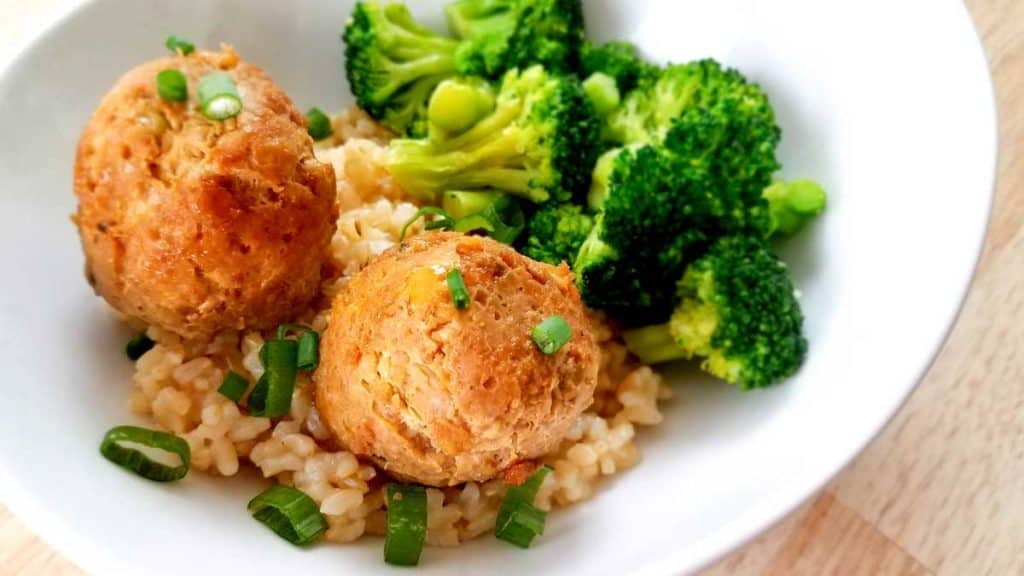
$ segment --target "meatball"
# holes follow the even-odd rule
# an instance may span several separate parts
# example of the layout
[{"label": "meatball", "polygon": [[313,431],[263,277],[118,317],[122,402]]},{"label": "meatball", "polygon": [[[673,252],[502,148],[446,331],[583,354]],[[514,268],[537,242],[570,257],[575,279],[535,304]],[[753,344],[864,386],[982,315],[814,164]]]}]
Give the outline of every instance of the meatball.
[{"label": "meatball", "polygon": [[[371,458],[395,478],[439,486],[489,479],[517,464],[552,451],[565,436],[571,424],[592,401],[599,364],[598,350],[569,269],[536,262],[491,239],[448,233],[428,233],[391,248],[351,279],[334,301],[321,349],[321,363],[316,375],[316,403],[322,418],[344,445],[354,453]],[[572,339],[550,356],[543,354],[531,338],[531,328],[553,314],[562,316],[572,329]],[[458,311],[454,306],[445,275],[451,268],[459,268],[471,298],[470,306]]]},{"label": "meatball", "polygon": [[[303,117],[282,90],[260,69],[241,60],[228,48],[223,53],[201,52],[148,62],[125,74],[103,99],[79,139],[73,184],[79,204],[75,220],[85,255],[87,277],[97,294],[122,313],[191,338],[208,335],[222,329],[269,328],[305,309],[318,292],[322,261],[334,229],[333,204],[336,184],[332,167],[316,161]],[[223,121],[209,120],[198,110],[196,88],[201,77],[220,70],[233,77],[244,106],[239,116]],[[156,74],[169,67],[181,71],[188,80],[189,100],[181,103],[162,100],[156,90]]]}]

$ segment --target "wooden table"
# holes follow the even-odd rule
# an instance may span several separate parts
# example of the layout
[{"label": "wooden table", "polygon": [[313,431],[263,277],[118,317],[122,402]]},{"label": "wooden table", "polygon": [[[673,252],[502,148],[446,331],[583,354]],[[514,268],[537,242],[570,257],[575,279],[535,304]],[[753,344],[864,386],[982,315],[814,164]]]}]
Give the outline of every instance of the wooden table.
[{"label": "wooden table", "polygon": [[[819,495],[761,537],[704,572],[705,576],[758,574],[773,575],[861,575],[898,574],[1001,575],[1024,574],[1024,353],[1024,311],[1024,84],[1024,2],[1017,0],[966,0],[986,46],[997,89],[1000,118],[1000,156],[998,193],[982,262],[956,328],[921,385],[879,438]],[[82,575],[81,571],[29,532],[0,505],[0,574],[49,575]],[[38,18],[38,2],[30,7],[4,0],[0,6],[28,19]]]}]

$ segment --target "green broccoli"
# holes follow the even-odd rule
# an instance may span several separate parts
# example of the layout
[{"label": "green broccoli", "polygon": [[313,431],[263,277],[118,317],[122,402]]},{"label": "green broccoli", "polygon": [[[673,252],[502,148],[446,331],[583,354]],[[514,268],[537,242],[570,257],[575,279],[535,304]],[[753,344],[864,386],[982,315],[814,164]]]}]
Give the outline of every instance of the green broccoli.
[{"label": "green broccoli", "polygon": [[580,0],[460,0],[449,6],[448,12],[454,28],[465,39],[457,39],[437,33],[421,25],[402,3],[365,0],[356,4],[343,32],[347,78],[358,105],[379,121],[400,134],[419,136],[426,134],[426,105],[435,87],[443,80],[457,75],[495,78],[513,68],[540,64],[553,71],[575,70],[583,28]]},{"label": "green broccoli", "polygon": [[539,64],[554,72],[567,73],[575,71],[578,65],[580,47],[583,41],[584,30],[581,0],[456,0],[445,7],[450,30],[463,41],[459,48],[458,57],[463,64],[465,72],[494,78],[512,68],[522,68]]},{"label": "green broccoli", "polygon": [[404,4],[391,2],[383,5],[375,0],[356,3],[344,32],[347,79],[358,104],[372,116],[399,133],[405,133],[415,126],[414,132],[423,133],[427,102],[437,83],[458,73],[455,55],[459,47],[459,41],[435,33],[419,24]]},{"label": "green broccoli", "polygon": [[641,79],[658,75],[658,68],[641,59],[636,48],[632,43],[625,41],[612,41],[600,45],[584,42],[581,52],[581,76],[585,78],[597,73],[602,73],[614,79],[621,94],[625,94],[632,90]]},{"label": "green broccoli", "polygon": [[771,224],[771,230],[772,234],[787,236],[795,234],[807,224],[810,220],[824,211],[826,203],[826,194],[822,187],[814,181],[803,179],[784,182],[780,181],[772,184],[763,191],[763,198],[767,201]]},{"label": "green broccoli", "polygon": [[680,302],[668,323],[627,331],[624,336],[628,349],[645,362],[655,363],[684,358],[703,357],[702,368],[717,377],[746,389],[768,386],[792,374],[801,366],[807,351],[807,342],[802,332],[803,316],[785,265],[767,249],[762,240],[750,237],[727,237],[717,241],[706,254],[689,266],[678,285]]},{"label": "green broccoli", "polygon": [[527,228],[527,238],[520,252],[536,260],[556,265],[564,261],[572,264],[581,245],[587,237],[594,223],[591,215],[584,213],[580,206],[573,204],[560,204],[550,203],[541,207],[533,216]]},{"label": "green broccoli", "polygon": [[389,146],[388,164],[391,175],[406,191],[424,201],[436,203],[444,191],[453,190],[509,193],[539,204],[549,200],[568,201],[577,193],[583,194],[589,185],[590,171],[597,153],[599,123],[577,80],[571,77],[550,74],[541,67],[535,66],[523,71],[513,70],[506,74],[497,93],[494,110],[457,136],[422,139],[395,139]]},{"label": "green broccoli", "polygon": [[715,238],[739,233],[763,238],[771,225],[766,201],[760,196],[778,165],[774,152],[780,131],[759,110],[749,110],[747,100],[730,94],[708,107],[688,108],[674,123],[661,144],[636,145],[607,152],[596,162],[588,203],[591,209],[599,211],[594,228],[580,249],[573,266],[581,294],[587,304],[626,319],[628,324],[662,322],[677,303],[675,287],[663,278],[679,278],[688,263],[700,255]]},{"label": "green broccoli", "polygon": [[627,95],[618,109],[608,120],[606,134],[614,141],[624,144],[658,143],[672,127],[672,123],[688,109],[713,105],[717,101],[729,95],[741,99],[749,114],[762,114],[766,122],[774,124],[774,114],[766,96],[756,84],[751,84],[738,71],[723,68],[717,61],[706,59],[683,64],[670,65],[655,75],[643,76],[638,86]]}]

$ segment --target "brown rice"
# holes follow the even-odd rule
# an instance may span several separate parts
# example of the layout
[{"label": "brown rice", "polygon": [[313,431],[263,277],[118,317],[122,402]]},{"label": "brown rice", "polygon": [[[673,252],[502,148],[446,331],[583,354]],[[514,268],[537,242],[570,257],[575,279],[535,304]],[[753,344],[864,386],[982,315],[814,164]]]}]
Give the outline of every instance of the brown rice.
[{"label": "brown rice", "polygon": [[[365,534],[383,534],[385,521],[383,485],[374,466],[335,445],[312,401],[311,380],[302,373],[298,378],[289,415],[276,421],[252,416],[216,390],[228,369],[255,381],[263,372],[257,355],[265,337],[257,332],[225,332],[204,343],[185,341],[170,333],[151,326],[146,333],[158,344],[136,362],[130,406],[133,411],[151,417],[157,426],[184,437],[192,449],[191,468],[216,475],[233,476],[245,465],[255,466],[265,477],[301,489],[318,503],[330,526],[325,538],[333,542],[350,542]],[[662,421],[657,401],[671,396],[658,374],[630,358],[619,338],[599,314],[592,316],[601,351],[601,369],[593,406],[581,416],[559,448],[543,460],[554,469],[540,489],[536,504],[546,511],[591,497],[600,479],[636,465],[640,456],[634,441],[636,426],[652,426]],[[322,306],[300,319],[323,331],[330,299],[351,275],[397,241],[402,226],[417,210],[388,175],[384,164],[389,133],[353,107],[334,118],[334,140],[318,146],[317,156],[333,165],[338,177],[338,227],[330,248],[336,277],[322,284]],[[500,479],[445,489],[428,488],[428,545],[453,546],[492,530],[505,488]],[[410,233],[423,231],[415,225]]]}]

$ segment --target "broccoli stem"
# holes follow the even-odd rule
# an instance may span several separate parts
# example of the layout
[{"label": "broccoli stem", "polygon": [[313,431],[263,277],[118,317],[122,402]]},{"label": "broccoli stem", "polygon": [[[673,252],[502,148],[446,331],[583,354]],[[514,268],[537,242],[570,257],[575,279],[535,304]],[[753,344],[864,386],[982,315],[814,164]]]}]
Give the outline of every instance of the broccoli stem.
[{"label": "broccoli stem", "polygon": [[473,83],[462,81],[445,80],[437,86],[430,98],[428,108],[428,116],[431,124],[440,130],[444,135],[461,133],[468,129],[481,119],[492,112],[495,104],[493,92],[486,83]]},{"label": "broccoli stem", "polygon": [[449,191],[444,194],[442,202],[442,207],[452,218],[459,219],[482,211],[493,204],[505,194],[494,192]]},{"label": "broccoli stem", "polygon": [[621,101],[620,93],[614,78],[603,73],[598,72],[589,76],[582,84],[585,93],[599,115],[603,117],[608,115],[614,111],[619,105]]},{"label": "broccoli stem", "polygon": [[623,335],[627,348],[643,362],[649,364],[661,363],[689,357],[688,353],[676,341],[671,332],[669,323],[649,326],[626,331]]}]

